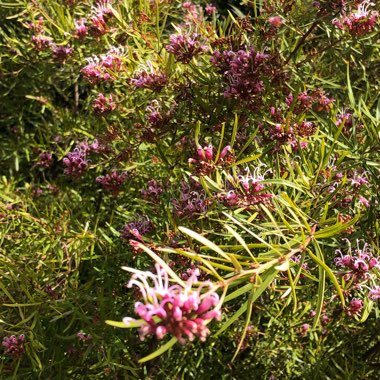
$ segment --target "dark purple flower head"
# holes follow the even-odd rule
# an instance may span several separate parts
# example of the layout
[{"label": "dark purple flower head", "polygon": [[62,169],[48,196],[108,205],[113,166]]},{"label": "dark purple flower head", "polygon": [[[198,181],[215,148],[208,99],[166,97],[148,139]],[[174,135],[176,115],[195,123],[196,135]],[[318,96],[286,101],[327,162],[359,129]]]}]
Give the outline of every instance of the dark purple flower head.
[{"label": "dark purple flower head", "polygon": [[208,207],[208,203],[205,192],[201,189],[198,189],[192,181],[190,185],[183,181],[180,185],[181,189],[179,198],[171,200],[174,207],[174,213],[180,218],[186,217],[187,218],[194,218],[206,212]]},{"label": "dark purple flower head", "polygon": [[304,336],[306,335],[310,328],[310,325],[307,323],[303,324],[302,324],[300,329],[301,331],[301,335]]},{"label": "dark purple flower head", "polygon": [[337,118],[336,124],[339,128],[343,123],[344,127],[342,128],[346,129],[351,130],[351,129],[353,125],[353,116],[350,112],[344,111],[340,113]]},{"label": "dark purple flower head", "polygon": [[75,335],[79,338],[80,341],[85,342],[90,341],[92,340],[92,336],[90,334],[82,333],[84,332],[79,332]]},{"label": "dark purple flower head", "polygon": [[326,314],[322,314],[321,318],[321,322],[323,326],[327,326],[325,325],[329,324],[330,320],[329,316]]},{"label": "dark purple flower head", "polygon": [[190,35],[180,34],[174,34],[170,36],[170,44],[166,45],[166,50],[174,55],[177,61],[184,63],[189,63],[193,57],[194,57],[209,50],[207,47],[201,40],[201,34],[194,33]]},{"label": "dark purple flower head", "polygon": [[52,153],[50,152],[41,152],[39,155],[38,161],[37,161],[36,165],[43,168],[49,168],[52,164],[53,160]]},{"label": "dark purple flower head", "polygon": [[257,52],[253,47],[249,47],[245,50],[237,50],[239,51],[228,50],[222,51],[216,50],[211,58],[211,63],[216,67],[218,72],[222,75],[227,85],[224,92],[224,96],[228,98],[238,98],[242,100],[253,102],[254,100],[258,102],[266,88],[264,83],[269,81],[273,83],[280,81],[284,74],[281,64],[276,57],[270,55],[262,52]]},{"label": "dark purple flower head", "polygon": [[113,196],[117,196],[121,189],[121,188],[125,181],[127,177],[127,173],[123,173],[119,174],[116,170],[114,170],[109,174],[107,174],[103,176],[100,176],[96,178],[96,182],[100,184],[105,190],[110,192]]},{"label": "dark purple flower head", "polygon": [[59,45],[61,46],[53,45],[52,46],[52,52],[53,58],[57,61],[61,63],[64,63],[71,54],[73,53],[74,49],[69,46],[70,45],[65,46]]},{"label": "dark purple flower head", "polygon": [[145,199],[157,202],[160,198],[161,194],[163,191],[162,185],[157,182],[157,181],[153,179],[148,181],[147,185],[148,185],[147,189],[140,190],[144,198]]},{"label": "dark purple flower head", "polygon": [[285,102],[289,108],[292,108],[292,112],[297,115],[313,110],[319,112],[323,111],[328,112],[331,110],[334,99],[327,97],[324,90],[317,87],[316,89],[304,91],[298,94],[297,98],[294,98],[293,94],[291,93],[285,98]]},{"label": "dark purple flower head", "polygon": [[142,236],[152,231],[153,227],[153,225],[149,219],[147,218],[141,218],[124,225],[124,226],[121,231],[121,238],[127,240],[131,239],[136,238],[142,241]]},{"label": "dark purple flower head", "polygon": [[296,124],[293,126],[293,130],[297,133],[298,136],[303,137],[308,137],[312,136],[315,132],[316,131],[316,127],[313,122],[303,120],[300,124]]},{"label": "dark purple flower head", "polygon": [[2,345],[5,349],[5,353],[16,358],[22,356],[25,350],[24,346],[25,340],[25,335],[22,334],[17,337],[14,335],[8,337],[4,337],[2,343]]},{"label": "dark purple flower head", "polygon": [[83,150],[77,147],[73,151],[68,153],[66,157],[62,160],[65,167],[64,174],[72,177],[77,178],[81,176],[87,169],[89,163],[86,157],[86,151]]},{"label": "dark purple flower head", "polygon": [[[162,339],[168,334],[174,335],[181,344],[185,344],[187,340],[192,341],[197,337],[203,342],[210,332],[206,324],[213,319],[219,320],[221,316],[218,294],[214,292],[211,283],[205,282],[196,288],[194,288],[194,284],[198,282],[197,277],[199,274],[197,270],[191,275],[185,283],[170,286],[168,273],[156,263],[156,274],[149,272],[143,272],[135,269],[127,268],[122,268],[134,274],[127,287],[137,286],[142,294],[143,302],[136,302],[135,307],[136,314],[142,319],[139,331],[141,340],[144,340],[145,336],[150,334],[155,335],[158,339]],[[127,326],[132,322],[137,321],[129,317],[122,320]],[[201,292],[203,288],[209,288],[205,294]]]},{"label": "dark purple flower head", "polygon": [[158,100],[153,99],[146,108],[147,114],[147,119],[148,123],[152,126],[155,127],[160,125],[163,119],[162,111],[161,109],[161,105]]},{"label": "dark purple flower head", "polygon": [[193,158],[189,158],[188,161],[195,175],[208,175],[214,171],[218,165],[229,164],[234,163],[235,158],[229,145],[225,146],[220,153],[218,158],[216,161],[214,146],[210,144],[203,147],[203,149],[201,145],[198,145],[197,150],[197,159]]}]

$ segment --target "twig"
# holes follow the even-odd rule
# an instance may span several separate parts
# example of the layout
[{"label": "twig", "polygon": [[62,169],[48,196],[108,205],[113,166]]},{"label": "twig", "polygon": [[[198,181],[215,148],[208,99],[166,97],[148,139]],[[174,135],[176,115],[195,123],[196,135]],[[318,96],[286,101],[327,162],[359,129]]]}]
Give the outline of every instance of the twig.
[{"label": "twig", "polygon": [[315,20],[307,32],[303,35],[298,43],[291,53],[289,55],[286,61],[285,60],[285,65],[287,65],[292,58],[297,52],[301,46],[302,46],[306,39],[312,32],[318,24],[320,20],[318,19],[316,20]]}]

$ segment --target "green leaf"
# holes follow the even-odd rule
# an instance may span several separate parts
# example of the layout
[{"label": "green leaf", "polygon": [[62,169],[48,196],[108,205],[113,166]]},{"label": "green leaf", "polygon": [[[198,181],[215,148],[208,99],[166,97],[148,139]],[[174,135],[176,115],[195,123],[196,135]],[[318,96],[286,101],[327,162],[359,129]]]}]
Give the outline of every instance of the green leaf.
[{"label": "green leaf", "polygon": [[[163,260],[151,250],[143,244],[139,242],[138,247],[142,249],[152,257],[167,273],[171,276],[173,280],[182,286],[185,287],[186,285],[166,263],[164,260]],[[132,271],[132,268],[124,267],[122,267],[123,269],[128,271]]]},{"label": "green leaf", "polygon": [[233,255],[229,255],[221,250],[219,247],[206,238],[195,232],[185,227],[179,227],[180,231],[198,241],[217,253],[228,261],[232,263],[236,270],[240,271],[242,268],[240,264]]},{"label": "green leaf", "polygon": [[143,320],[141,319],[142,320],[138,320],[131,322],[129,322],[128,325],[123,322],[120,321],[106,320],[105,323],[111,326],[119,328],[134,328],[141,327],[142,323],[143,325]]},{"label": "green leaf", "polygon": [[215,336],[217,336],[221,334],[224,331],[232,324],[247,310],[248,302],[246,301],[232,317],[228,319],[216,333]]},{"label": "green leaf", "polygon": [[259,159],[262,155],[261,153],[257,154],[254,155],[250,156],[249,156],[234,163],[232,166],[237,166],[243,164]]},{"label": "green leaf", "polygon": [[168,350],[177,342],[177,338],[174,337],[166,343],[157,350],[151,354],[143,358],[138,361],[140,363],[144,363],[153,359],[159,356]]},{"label": "green leaf", "polygon": [[251,318],[253,305],[253,299],[255,290],[252,290],[252,292],[250,294],[247,305],[247,313],[245,321],[244,329],[238,345],[234,354],[231,361],[235,361],[234,360],[238,354],[243,343],[246,335],[249,324]]},{"label": "green leaf", "polygon": [[248,292],[252,289],[254,285],[252,283],[248,283],[235,291],[231,293],[227,296],[225,298],[225,302],[227,302],[240,296]]},{"label": "green leaf", "polygon": [[[267,288],[276,276],[278,272],[274,268],[270,268],[261,276],[266,278],[263,280],[258,288],[255,287],[252,291],[253,292],[251,300],[252,303],[256,301]],[[222,327],[218,331],[215,335],[217,336],[224,331],[233,323],[247,310],[248,306],[248,301],[246,301],[234,315],[224,323]],[[224,299],[227,299],[228,295],[227,297]]]},{"label": "green leaf", "polygon": [[224,224],[224,226],[236,239],[248,253],[255,262],[257,262],[256,258],[255,258],[247,245],[242,237],[234,230],[228,225],[226,224]]},{"label": "green leaf", "polygon": [[349,221],[350,222],[344,223],[339,222],[331,226],[327,227],[316,232],[314,236],[317,239],[323,239],[336,236],[347,229],[348,228],[352,226],[359,220],[360,216],[359,214]]},{"label": "green leaf", "polygon": [[[322,266],[319,266],[318,269],[319,269],[318,290],[318,294],[316,310],[316,314],[314,318],[313,327],[314,328],[316,327],[321,315],[323,306],[324,299],[325,285],[326,272]],[[320,249],[319,244],[315,241],[314,240],[314,245],[316,248],[317,254],[319,259],[323,262],[324,262],[323,255]]]},{"label": "green leaf", "polygon": [[233,129],[230,144],[231,148],[232,148],[235,142],[236,137],[237,133],[238,125],[239,118],[237,113],[235,113],[235,115]]},{"label": "green leaf", "polygon": [[313,261],[314,261],[326,271],[326,273],[329,277],[337,290],[339,296],[341,300],[341,302],[343,306],[345,305],[345,301],[343,293],[338,281],[337,280],[335,276],[329,267],[309,250],[308,248],[308,252]]}]

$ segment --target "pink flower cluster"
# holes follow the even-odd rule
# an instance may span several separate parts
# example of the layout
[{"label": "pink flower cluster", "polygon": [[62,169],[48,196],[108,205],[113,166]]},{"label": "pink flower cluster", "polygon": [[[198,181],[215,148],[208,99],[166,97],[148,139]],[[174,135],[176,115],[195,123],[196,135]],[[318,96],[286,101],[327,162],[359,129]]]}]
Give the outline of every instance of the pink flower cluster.
[{"label": "pink flower cluster", "polygon": [[90,30],[91,34],[98,37],[103,35],[108,32],[109,28],[107,24],[108,20],[113,16],[113,10],[106,5],[110,2],[108,1],[98,1],[97,7],[93,7],[93,14],[91,17],[92,25],[91,23]]},{"label": "pink flower cluster", "polygon": [[208,51],[208,47],[201,42],[201,35],[196,33],[190,35],[180,34],[172,34],[170,37],[170,43],[166,46],[166,50],[174,55],[177,61],[184,63],[189,63],[192,58],[204,52]]},{"label": "pink flower cluster", "polygon": [[374,4],[369,0],[365,0],[359,4],[358,9],[352,12],[347,15],[343,15],[339,18],[333,20],[332,23],[341,30],[349,32],[351,35],[360,36],[372,32],[376,24],[378,19],[379,13],[368,8],[376,4]]},{"label": "pink flower cluster", "polygon": [[331,108],[332,104],[335,100],[326,96],[325,91],[319,88],[315,88],[317,89],[302,91],[298,96],[295,101],[292,93],[287,96],[285,101],[289,108],[293,107],[293,112],[297,114],[303,113],[308,111],[312,109],[312,110],[320,112],[321,111],[329,112]]},{"label": "pink flower cluster", "polygon": [[196,173],[202,175],[207,175],[211,173],[215,169],[216,165],[219,165],[225,163],[231,163],[234,159],[231,149],[229,145],[225,146],[221,152],[216,162],[215,160],[214,153],[214,147],[210,144],[202,148],[199,144],[197,149],[198,159],[191,158],[188,160],[189,164],[194,165],[196,169]]},{"label": "pink flower cluster", "polygon": [[97,98],[94,100],[92,105],[94,111],[96,115],[100,116],[104,116],[116,109],[116,105],[113,101],[112,95],[109,95],[107,99],[102,93],[99,93]]},{"label": "pink flower cluster", "polygon": [[5,349],[5,353],[16,358],[22,356],[25,350],[24,346],[25,340],[25,335],[21,334],[23,335],[21,335],[17,337],[14,335],[8,337],[4,337],[2,343],[2,345]]},{"label": "pink flower cluster", "polygon": [[36,50],[41,51],[41,50],[45,50],[50,48],[52,44],[52,38],[48,36],[45,35],[44,23],[44,19],[41,15],[38,20],[35,22],[31,22],[27,23],[27,27],[35,33],[36,34],[32,36],[32,42]]},{"label": "pink flower cluster", "polygon": [[205,8],[205,11],[207,15],[211,15],[217,13],[217,9],[216,6],[210,3],[211,4],[207,4]]},{"label": "pink flower cluster", "polygon": [[287,144],[291,146],[293,150],[304,149],[308,146],[308,142],[303,140],[310,137],[316,132],[316,125],[312,122],[304,120],[301,122],[296,121],[292,118],[288,120],[288,111],[284,111],[280,108],[276,108],[272,106],[270,109],[270,114],[275,124],[270,123],[266,125],[259,123],[259,127],[262,135],[265,140],[275,142],[275,149],[278,150],[280,146]]},{"label": "pink flower cluster", "polygon": [[375,285],[374,288],[370,289],[369,293],[368,294],[368,298],[373,301],[379,300],[380,298],[380,286]]},{"label": "pink flower cluster", "polygon": [[335,251],[340,255],[334,259],[335,265],[345,270],[341,273],[346,281],[352,280],[355,283],[369,280],[373,275],[369,272],[375,268],[380,269],[380,262],[378,258],[373,256],[372,250],[366,242],[360,250],[359,245],[359,241],[358,244],[358,248],[353,251],[349,245],[349,252],[345,255],[339,250]]},{"label": "pink flower cluster", "polygon": [[76,335],[80,341],[84,342],[91,341],[93,339],[91,335],[80,331]]},{"label": "pink flower cluster", "polygon": [[255,170],[253,176],[247,167],[247,175],[240,175],[238,178],[240,186],[237,186],[235,190],[231,190],[225,195],[220,195],[220,200],[228,206],[236,206],[246,208],[250,208],[250,207],[260,203],[267,204],[274,195],[269,193],[264,193],[265,186],[262,182],[264,179],[264,175],[259,175],[260,169],[259,165]]},{"label": "pink flower cluster", "polygon": [[160,92],[164,88],[167,83],[167,78],[166,74],[159,71],[155,70],[151,62],[147,62],[146,66],[141,67],[141,68],[135,75],[135,77],[130,80],[130,83],[137,88],[142,88],[149,89],[155,92]]},{"label": "pink flower cluster", "polygon": [[344,126],[344,128],[351,129],[353,125],[353,116],[350,112],[344,111],[338,115],[337,120],[335,124],[339,127],[343,124]]},{"label": "pink flower cluster", "polygon": [[35,32],[35,35],[32,36],[32,42],[36,50],[39,51],[50,49],[52,51],[52,55],[53,59],[61,63],[65,63],[68,57],[73,53],[74,49],[68,45],[56,45],[51,37],[46,35],[46,31],[44,28],[44,20],[42,16],[35,22],[31,22],[27,24],[29,29]]},{"label": "pink flower cluster", "polygon": [[278,28],[282,25],[284,21],[283,20],[280,16],[276,15],[269,18],[268,21],[273,27]]},{"label": "pink flower cluster", "polygon": [[161,111],[162,111],[160,102],[155,99],[153,99],[146,108],[147,114],[147,120],[149,124],[153,127],[157,127],[162,124],[161,123],[163,120],[163,116]]},{"label": "pink flower cluster", "polygon": [[[189,277],[184,286],[180,284],[170,285],[168,273],[156,263],[156,275],[149,271],[145,272],[130,268],[124,268],[134,274],[128,284],[128,287],[137,286],[141,292],[144,302],[137,302],[135,305],[135,312],[140,318],[141,326],[139,330],[141,340],[144,340],[145,336],[151,334],[155,335],[159,339],[164,338],[167,334],[171,334],[175,336],[181,344],[185,344],[187,340],[192,341],[198,336],[201,341],[205,341],[210,332],[206,324],[211,320],[215,319],[220,320],[221,316],[218,294],[213,291],[211,283],[207,282],[203,282],[199,287],[193,288],[199,274],[197,270]],[[137,321],[131,318],[124,318],[123,321],[126,325]],[[207,289],[206,293],[202,293],[203,289]]]},{"label": "pink flower cluster", "polygon": [[74,34],[74,38],[78,39],[82,39],[87,36],[88,32],[88,27],[87,29],[86,22],[87,22],[86,18],[82,18],[78,21],[79,20],[74,20],[75,27]]},{"label": "pink flower cluster", "polygon": [[187,11],[187,14],[185,16],[185,21],[187,21],[189,23],[193,22],[197,22],[199,19],[200,7],[196,5],[190,1],[186,1],[182,4],[183,8]]},{"label": "pink flower cluster", "polygon": [[32,38],[32,43],[33,43],[36,50],[40,51],[48,49],[52,46],[52,38],[48,36],[41,34],[37,35],[33,35]]},{"label": "pink flower cluster", "polygon": [[282,64],[279,58],[262,52],[257,52],[252,46],[245,49],[236,51],[230,50],[221,51],[216,50],[211,58],[211,63],[216,67],[218,71],[224,78],[227,85],[224,91],[224,96],[228,98],[238,98],[242,100],[255,103],[257,108],[261,103],[261,97],[266,88],[266,84],[277,85],[285,79],[286,75],[283,69]]},{"label": "pink flower cluster", "polygon": [[123,49],[119,48],[112,47],[106,55],[101,55],[100,58],[96,56],[86,59],[88,63],[86,66],[81,69],[81,73],[83,74],[84,78],[88,80],[91,84],[96,84],[100,82],[109,82],[115,79],[114,73],[121,71],[123,62],[122,61],[123,53]]},{"label": "pink flower cluster", "polygon": [[361,299],[357,298],[353,298],[348,305],[345,310],[346,314],[351,317],[356,315],[360,315],[361,311],[363,307],[363,302]]},{"label": "pink flower cluster", "polygon": [[270,75],[269,68],[267,64],[269,60],[270,56],[260,52],[256,52],[252,46],[249,50],[229,51],[225,51],[221,52],[216,50],[211,58],[211,62],[217,67],[219,72],[224,76],[228,83],[228,85],[224,93],[224,97],[233,97],[248,100],[253,96],[257,95],[263,92],[265,88],[262,78]]}]

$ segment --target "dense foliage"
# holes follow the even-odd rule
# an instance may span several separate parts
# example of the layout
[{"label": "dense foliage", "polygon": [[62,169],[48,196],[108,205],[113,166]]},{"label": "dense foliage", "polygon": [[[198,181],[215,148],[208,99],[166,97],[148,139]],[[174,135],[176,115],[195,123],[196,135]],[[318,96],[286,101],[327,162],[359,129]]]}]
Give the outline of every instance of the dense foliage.
[{"label": "dense foliage", "polygon": [[379,220],[380,160],[379,5],[365,0],[304,1],[265,0],[208,4],[202,1],[136,0],[36,1],[8,0],[0,3],[1,108],[0,113],[0,204],[1,372],[4,379],[210,379],[376,379],[380,363],[380,291]]}]

